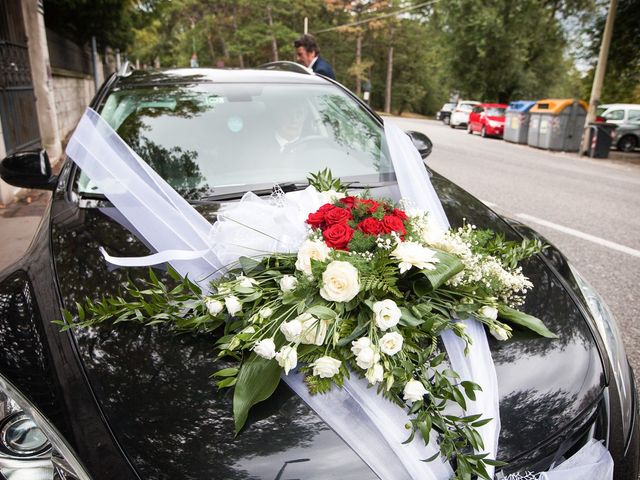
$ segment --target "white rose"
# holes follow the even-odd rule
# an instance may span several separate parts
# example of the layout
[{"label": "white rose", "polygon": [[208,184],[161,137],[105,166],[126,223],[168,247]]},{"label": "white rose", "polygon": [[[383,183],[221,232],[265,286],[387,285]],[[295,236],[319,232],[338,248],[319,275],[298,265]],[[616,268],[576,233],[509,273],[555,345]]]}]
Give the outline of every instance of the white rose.
[{"label": "white rose", "polygon": [[395,302],[389,298],[385,300],[376,302],[373,305],[374,318],[377,326],[384,331],[398,324],[401,316],[401,311]]},{"label": "white rose", "polygon": [[357,341],[353,341],[352,344],[351,351],[357,356],[360,352],[361,350],[365,348],[369,348],[371,346],[371,342],[369,338],[367,337],[360,337]]},{"label": "white rose", "polygon": [[270,317],[273,313],[273,310],[269,307],[263,307],[258,313],[258,314],[261,318],[266,319]]},{"label": "white rose", "polygon": [[224,299],[225,305],[229,314],[233,316],[238,313],[242,310],[242,304],[236,296],[229,296]]},{"label": "white rose", "polygon": [[345,193],[334,191],[336,190],[330,190],[326,191],[320,192],[321,194],[324,198],[324,202],[327,203],[331,203],[334,201],[345,197],[346,195]]},{"label": "white rose", "polygon": [[404,400],[412,404],[417,401],[422,400],[423,396],[428,393],[422,383],[416,380],[410,380],[405,386],[403,390],[404,397],[403,395]]},{"label": "white rose", "polygon": [[403,339],[402,335],[397,332],[389,332],[382,337],[379,342],[380,350],[384,353],[388,355],[392,356],[399,352],[402,348],[403,343]]},{"label": "white rose", "polygon": [[323,241],[318,241],[306,240],[299,248],[295,265],[297,269],[308,275],[312,275],[311,262],[312,259],[322,261],[326,260],[331,250]]},{"label": "white rose", "polygon": [[290,346],[284,346],[279,352],[274,355],[278,363],[284,370],[286,375],[288,375],[289,371],[297,366],[297,352],[295,348]]},{"label": "white rose", "polygon": [[322,378],[330,378],[337,374],[341,365],[341,361],[333,358],[329,356],[324,356],[319,358],[311,364],[313,367],[313,374]]},{"label": "white rose", "polygon": [[280,281],[279,283],[280,287],[283,292],[288,292],[293,291],[296,287],[298,283],[297,279],[293,276],[289,275],[284,275]]},{"label": "white rose", "polygon": [[272,359],[276,355],[275,346],[273,339],[270,338],[261,340],[254,345],[253,349],[256,354],[261,357],[267,359]]},{"label": "white rose", "polygon": [[212,299],[210,298],[206,300],[205,304],[209,312],[212,316],[216,316],[218,314],[223,310],[224,306],[224,304],[218,300]]},{"label": "white rose", "polygon": [[345,261],[333,261],[327,267],[322,276],[323,285],[320,291],[321,296],[326,300],[337,302],[347,302],[353,299],[359,293],[360,287],[358,270],[350,263]]},{"label": "white rose", "polygon": [[300,321],[296,319],[289,322],[283,322],[280,326],[280,330],[284,335],[288,342],[298,342],[302,331],[302,325]]},{"label": "white rose", "polygon": [[359,351],[356,357],[356,362],[358,366],[364,370],[368,370],[370,368],[379,361],[380,357],[378,353],[374,349],[370,347],[365,347]]},{"label": "white rose", "polygon": [[479,310],[479,314],[484,317],[489,319],[496,320],[498,316],[498,311],[495,307],[484,306]]},{"label": "white rose", "polygon": [[365,375],[365,377],[371,385],[382,382],[384,377],[384,370],[382,364],[377,363],[369,369]]},{"label": "white rose", "polygon": [[509,326],[503,325],[504,326],[496,325],[492,325],[489,330],[492,335],[499,341],[504,341],[511,337],[511,330]]},{"label": "white rose", "polygon": [[400,260],[399,265],[400,273],[403,273],[414,266],[420,269],[432,270],[435,269],[435,264],[439,261],[434,250],[427,248],[416,242],[406,241],[408,242],[400,242],[391,254],[391,256]]},{"label": "white rose", "polygon": [[301,343],[308,344],[322,345],[324,343],[329,323],[327,320],[321,320],[308,313],[303,313],[295,319],[301,322],[302,330],[300,337]]},{"label": "white rose", "polygon": [[239,282],[238,285],[242,287],[248,288],[253,287],[257,282],[253,279],[245,276],[242,276],[238,277]]}]

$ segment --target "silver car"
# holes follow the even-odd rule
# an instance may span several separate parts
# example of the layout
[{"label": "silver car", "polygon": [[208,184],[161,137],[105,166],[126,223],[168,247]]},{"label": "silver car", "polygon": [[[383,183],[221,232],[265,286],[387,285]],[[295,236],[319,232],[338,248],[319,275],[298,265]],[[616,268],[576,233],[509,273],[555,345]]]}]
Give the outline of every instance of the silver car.
[{"label": "silver car", "polygon": [[631,152],[640,146],[640,104],[605,104],[599,106],[596,113],[600,120],[619,125],[614,132],[612,143],[618,150],[626,152]]}]

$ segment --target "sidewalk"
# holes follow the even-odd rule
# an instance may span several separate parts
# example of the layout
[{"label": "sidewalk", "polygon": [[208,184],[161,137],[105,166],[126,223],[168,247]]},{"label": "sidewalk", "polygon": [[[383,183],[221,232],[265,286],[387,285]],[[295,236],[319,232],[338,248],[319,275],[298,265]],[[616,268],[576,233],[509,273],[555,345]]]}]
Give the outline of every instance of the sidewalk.
[{"label": "sidewalk", "polygon": [[27,250],[51,196],[51,192],[42,190],[29,190],[24,193],[18,201],[0,207],[0,271],[18,259]]}]

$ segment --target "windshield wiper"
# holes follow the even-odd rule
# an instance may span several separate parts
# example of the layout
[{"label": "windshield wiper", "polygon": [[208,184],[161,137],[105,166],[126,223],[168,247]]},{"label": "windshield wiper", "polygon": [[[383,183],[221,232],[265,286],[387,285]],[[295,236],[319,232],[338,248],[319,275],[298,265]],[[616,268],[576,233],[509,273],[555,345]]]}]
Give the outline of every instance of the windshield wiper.
[{"label": "windshield wiper", "polygon": [[[274,187],[261,189],[249,189],[215,194],[202,197],[193,201],[192,203],[206,203],[214,201],[236,200],[242,198],[247,192],[251,192],[258,196],[267,196],[274,193]],[[309,186],[305,183],[280,183],[282,184],[277,184],[284,193],[302,190]]]}]

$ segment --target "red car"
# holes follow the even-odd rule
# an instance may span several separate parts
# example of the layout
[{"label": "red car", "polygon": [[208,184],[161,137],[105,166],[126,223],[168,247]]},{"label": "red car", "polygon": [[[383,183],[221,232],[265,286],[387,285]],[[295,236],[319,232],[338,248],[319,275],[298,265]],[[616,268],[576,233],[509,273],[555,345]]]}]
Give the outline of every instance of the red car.
[{"label": "red car", "polygon": [[505,112],[508,106],[504,104],[484,103],[474,107],[469,117],[467,132],[471,134],[478,132],[484,137],[491,136],[502,137],[504,132],[505,118]]}]

